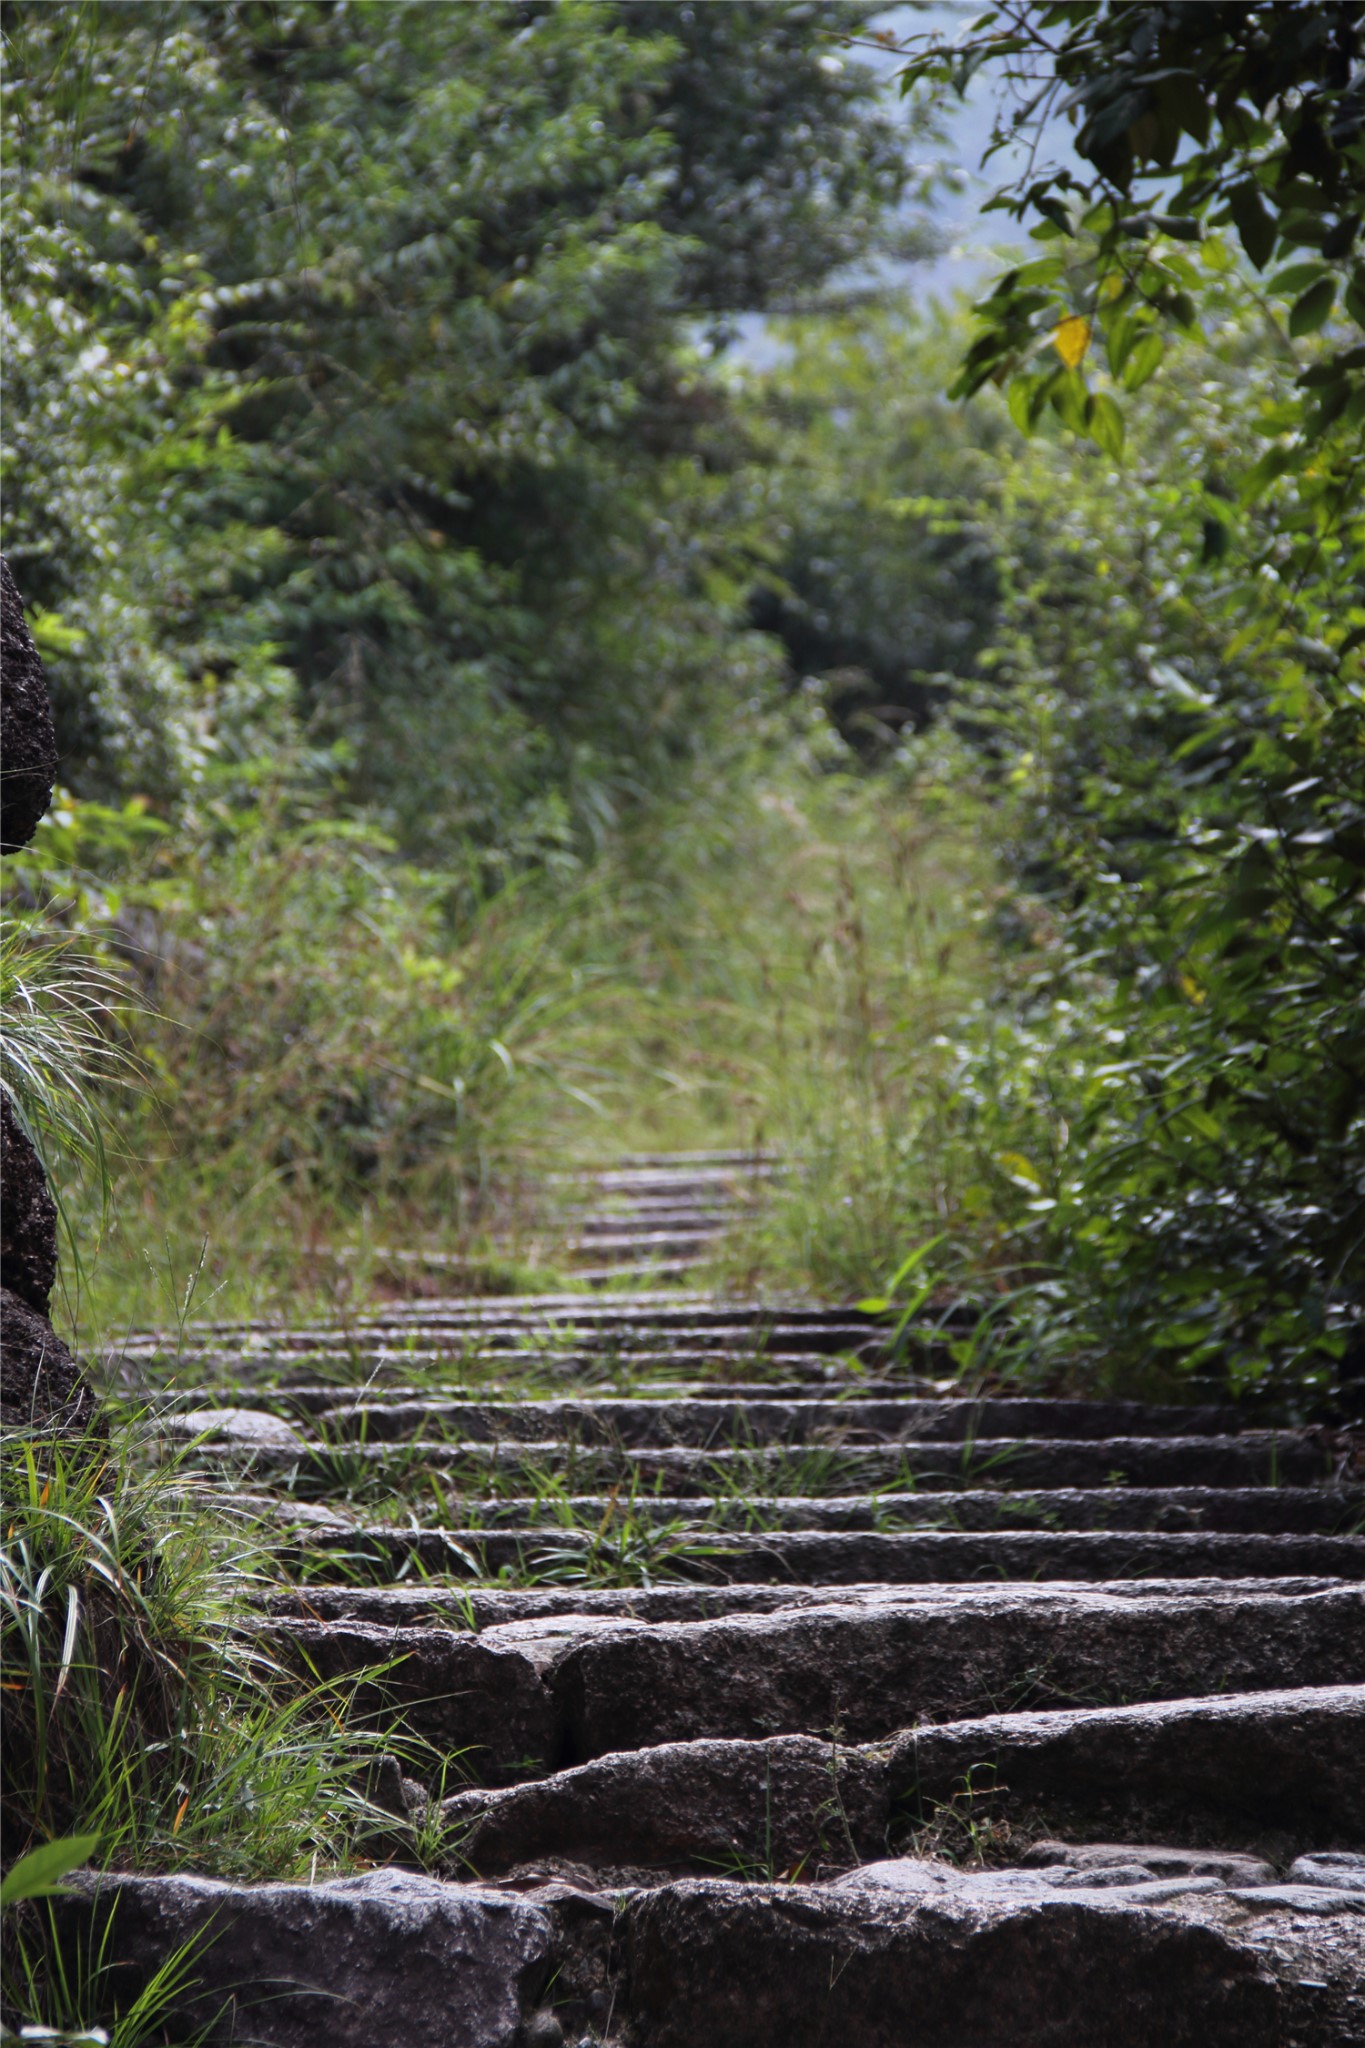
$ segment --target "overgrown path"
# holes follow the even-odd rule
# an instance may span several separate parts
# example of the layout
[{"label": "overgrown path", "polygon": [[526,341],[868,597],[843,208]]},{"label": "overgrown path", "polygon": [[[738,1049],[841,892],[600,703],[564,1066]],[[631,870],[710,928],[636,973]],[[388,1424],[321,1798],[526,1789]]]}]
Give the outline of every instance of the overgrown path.
[{"label": "overgrown path", "polygon": [[[181,1338],[167,1421],[233,1504],[271,1527],[282,1579],[259,1613],[263,1644],[299,1672],[350,1680],[349,1710],[390,1730],[394,1755],[372,1771],[375,1870],[315,1886],[230,1887],[176,1877],[121,1879],[123,1952],[145,1968],[211,1920],[216,1935],[199,1968],[253,2042],[528,2048],[606,2042],[655,2048],[904,2043],[940,2048],[1056,2042],[1347,2046],[1365,2035],[1365,1484],[1325,1435],[1248,1429],[1227,1409],[1025,1398],[948,1381],[930,1344],[895,1352],[868,1318],[807,1303],[719,1299],[673,1285],[743,1193],[745,1163],[715,1157],[625,1162],[590,1185],[572,1230],[585,1271],[615,1286],[503,1301],[410,1296],[335,1323],[206,1325]],[[155,1380],[166,1342],[148,1336],[124,1355]]]}]

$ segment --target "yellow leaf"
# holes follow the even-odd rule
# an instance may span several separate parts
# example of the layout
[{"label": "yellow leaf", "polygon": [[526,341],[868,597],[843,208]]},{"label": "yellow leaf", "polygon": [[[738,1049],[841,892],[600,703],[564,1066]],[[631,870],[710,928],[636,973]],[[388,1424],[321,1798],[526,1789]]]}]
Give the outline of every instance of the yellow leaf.
[{"label": "yellow leaf", "polygon": [[1054,331],[1052,341],[1067,368],[1074,370],[1080,364],[1086,353],[1091,335],[1091,322],[1079,315],[1070,315],[1063,319]]}]

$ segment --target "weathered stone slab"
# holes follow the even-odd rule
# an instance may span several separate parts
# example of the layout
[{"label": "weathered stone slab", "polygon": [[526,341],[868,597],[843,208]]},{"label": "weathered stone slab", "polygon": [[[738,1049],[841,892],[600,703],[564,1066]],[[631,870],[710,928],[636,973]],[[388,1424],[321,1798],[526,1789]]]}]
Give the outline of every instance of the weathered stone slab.
[{"label": "weathered stone slab", "polygon": [[183,1943],[195,1938],[194,1988],[178,2006],[176,2017],[188,2028],[209,2024],[212,2043],[251,2042],[262,2048],[389,2048],[524,2048],[526,2023],[534,2013],[551,1970],[551,1928],[544,1915],[516,1898],[394,1871],[318,1884],[227,1884],[196,1877],[106,1877],[63,1908],[64,1926],[73,1938],[102,1922],[111,1904],[117,1916],[108,1948],[129,1988],[143,1985]]},{"label": "weathered stone slab", "polygon": [[442,1818],[458,1835],[458,1854],[483,1876],[500,1876],[518,1865],[548,1870],[566,1865],[618,1884],[633,1874],[689,1871],[757,1875],[791,1869],[808,1878],[884,1851],[892,1807],[885,1756],[802,1735],[762,1743],[706,1740],[611,1755],[537,1782],[491,1793],[463,1792],[443,1802]]},{"label": "weathered stone slab", "polygon": [[845,1740],[867,1740],[926,1717],[1087,1700],[1192,1696],[1222,1688],[1351,1683],[1365,1671],[1365,1602],[1354,1592],[1283,1602],[1211,1603],[1170,1594],[1154,1600],[1107,1600],[1103,1595],[975,1601],[965,1590],[962,1602],[859,1612],[830,1608],[786,1615],[742,1617],[690,1624],[623,1625],[571,1646],[554,1668],[554,1682],[567,1723],[566,1760],[585,1760],[608,1751],[721,1734],[750,1736],[841,1729]]},{"label": "weathered stone slab", "polygon": [[[879,2048],[1001,2048],[1008,2042],[1043,2048],[1207,2048],[1212,2041],[1248,2048],[1279,2048],[1308,1999],[1265,1969],[1263,1953],[1238,1939],[1234,1930],[1184,1917],[1168,1904],[1159,1910],[1091,1897],[908,1900],[881,1893],[686,1881],[633,1898],[624,1912],[626,2000],[638,2048],[827,2048],[832,2040]],[[1333,2029],[1309,2035],[1317,2048],[1346,2048],[1348,2036]]]},{"label": "weathered stone slab", "polygon": [[292,1426],[281,1417],[259,1409],[231,1406],[183,1410],[165,1418],[162,1425],[166,1435],[175,1441],[192,1443],[202,1438],[215,1445],[248,1451],[276,1452],[295,1459],[305,1455],[305,1441]]},{"label": "weathered stone slab", "polygon": [[561,1718],[537,1660],[516,1644],[433,1628],[387,1629],[365,1622],[313,1622],[298,1620],[263,1637],[282,1661],[308,1678],[362,1680],[345,1694],[353,1713],[371,1720],[381,1716],[403,1724],[453,1755],[463,1753],[472,1774],[495,1783],[530,1769],[552,1769],[562,1749]]},{"label": "weathered stone slab", "polygon": [[739,1443],[803,1443],[819,1440],[962,1444],[984,1440],[999,1457],[1003,1442],[1031,1438],[1062,1442],[1224,1436],[1237,1420],[1230,1410],[1147,1406],[1136,1403],[1014,1399],[930,1400],[910,1395],[789,1400],[757,1395],[739,1401],[719,1391],[709,1398],[608,1397],[498,1402],[445,1398],[369,1401],[338,1405],[318,1417],[329,1435],[384,1441],[441,1434],[456,1440],[539,1440],[726,1447]]},{"label": "weathered stone slab", "polygon": [[[1217,1888],[1275,1883],[1273,1866],[1245,1850],[1213,1847],[1270,1830],[1289,1842],[1351,1838],[1364,1803],[1356,1790],[1332,1799],[1346,1755],[1365,1732],[1365,1687],[1350,1692],[1281,1692],[1088,1714],[1022,1714],[954,1724],[942,1739],[931,1725],[870,1746],[786,1735],[763,1741],[694,1741],[612,1753],[536,1782],[493,1792],[460,1792],[443,1804],[442,1818],[461,1833],[457,1851],[483,1876],[565,1868],[598,1874],[597,1882],[641,1882],[641,1873],[821,1874],[875,1861],[951,1801],[959,1817],[1078,1823],[1106,1819],[1139,1837],[1130,1843],[1036,1843],[1021,1855],[1021,1868],[985,1874],[1018,1891],[1172,1885]],[[1365,1861],[1320,1852],[1293,1865],[1288,1881],[1356,1896],[1365,1912]],[[949,1864],[902,1858],[846,1879],[930,1891],[957,1875]],[[1137,1833],[1151,1817],[1196,1833],[1200,1847],[1151,1847]],[[1019,1746],[1047,1747],[1015,1769]]]},{"label": "weathered stone slab", "polygon": [[362,1688],[357,1707],[371,1714],[388,1705],[431,1741],[460,1752],[486,1782],[507,1782],[536,1758],[542,1772],[617,1751],[717,1736],[754,1738],[797,1732],[854,1742],[879,1738],[929,1716],[988,1714],[1002,1703],[1056,1707],[1103,1698],[1181,1698],[1228,1687],[1341,1684],[1365,1669],[1365,1602],[1353,1591],[1279,1600],[1267,1594],[1220,1602],[1169,1592],[1150,1600],[1037,1589],[983,1594],[964,1588],[959,1598],[900,1604],[828,1607],[682,1623],[623,1622],[589,1614],[485,1628],[477,1635],[433,1628],[389,1628],[356,1620],[276,1622],[266,1634],[281,1655],[324,1678],[348,1678],[382,1665],[393,1667]]},{"label": "weathered stone slab", "polygon": [[1137,1843],[1070,1843],[1046,1839],[1031,1843],[1018,1860],[1025,1867],[1063,1866],[1074,1871],[1110,1870],[1118,1864],[1137,1865],[1155,1877],[1215,1876],[1228,1885],[1258,1885],[1274,1882],[1275,1869],[1261,1858],[1246,1853]]},{"label": "weathered stone slab", "polygon": [[[782,1531],[756,1535],[703,1529],[679,1529],[660,1563],[675,1577],[740,1583],[786,1581],[826,1587],[876,1580],[898,1585],[968,1583],[981,1578],[1093,1581],[1152,1576],[1177,1578],[1311,1576],[1365,1579],[1365,1540],[1355,1537],[1237,1533],[1019,1531],[1006,1533]],[[347,1525],[334,1540],[318,1536],[316,1550],[330,1543],[399,1569],[405,1560],[418,1560],[427,1569],[466,1570],[473,1576],[564,1574],[567,1559],[609,1554],[612,1533],[564,1530],[551,1537],[547,1529],[409,1529],[375,1525],[357,1530]]]},{"label": "weathered stone slab", "polygon": [[[275,1616],[364,1620],[388,1627],[426,1625],[458,1629],[480,1629],[541,1618],[590,1616],[654,1622],[707,1620],[736,1615],[786,1613],[833,1606],[857,1611],[945,1604],[1038,1601],[1049,1607],[1058,1595],[1149,1601],[1171,1595],[1218,1605],[1270,1598],[1277,1602],[1347,1590],[1334,1579],[1292,1578],[1272,1581],[1231,1579],[1111,1581],[1100,1594],[1077,1583],[959,1587],[850,1584],[837,1590],[786,1585],[710,1586],[691,1582],[619,1587],[454,1587],[430,1581],[397,1585],[342,1583],[275,1592],[262,1598],[262,1610]],[[289,1514],[323,1517],[327,1511],[292,1502]],[[261,1496],[237,1496],[260,1505]]]},{"label": "weathered stone slab", "polygon": [[1274,1828],[1335,1845],[1365,1839],[1365,1684],[1348,1684],[1074,1711],[1024,1712],[916,1728],[897,1740],[889,1767],[910,1821],[926,1817],[969,1785],[981,1812],[1044,1817],[1049,1826],[1166,1829],[1207,1841],[1226,1839],[1228,1827]]},{"label": "weathered stone slab", "polygon": [[[888,1493],[834,1497],[745,1495],[693,1499],[683,1495],[638,1495],[629,1502],[633,1522],[700,1522],[710,1529],[832,1530],[894,1532],[900,1529],[944,1528],[957,1531],[1038,1529],[1214,1532],[1241,1534],[1328,1534],[1354,1532],[1365,1516],[1365,1488],[1300,1487],[1151,1489],[1113,1488],[1007,1493],[986,1489],[952,1493]],[[609,1520],[617,1505],[611,1494],[555,1495],[545,1496],[495,1496],[480,1505],[481,1520],[489,1526],[533,1527],[542,1522],[559,1524],[566,1508],[584,1528]]]},{"label": "weathered stone slab", "polygon": [[1286,1874],[1289,1883],[1337,1887],[1365,1894],[1365,1855],[1353,1851],[1343,1852],[1322,1852],[1304,1855],[1296,1859]]}]

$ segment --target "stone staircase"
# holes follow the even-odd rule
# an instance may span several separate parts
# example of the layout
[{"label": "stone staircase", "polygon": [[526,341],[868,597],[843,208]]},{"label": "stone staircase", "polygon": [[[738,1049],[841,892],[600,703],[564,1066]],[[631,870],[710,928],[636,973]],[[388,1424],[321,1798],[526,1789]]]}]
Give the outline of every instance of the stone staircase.
[{"label": "stone staircase", "polygon": [[[828,2048],[1178,2048],[1357,2048],[1365,2037],[1365,1487],[1359,1446],[1321,1432],[1248,1428],[1235,1410],[1021,1397],[957,1384],[932,1342],[892,1356],[876,1324],[849,1311],[634,1287],[503,1301],[419,1300],[312,1327],[204,1324],[169,1352],[154,1332],[124,1347],[123,1368],[165,1387],[162,1421],[232,1510],[268,1518],[282,1577],[259,1611],[262,1646],[299,1673],[353,1682],[352,1712],[392,1730],[394,1754],[373,1771],[375,1869],[316,1885],[227,1886],[190,1878],[120,1878],[123,1959],[145,1975],[189,1934],[217,1930],[200,1966],[214,2039],[381,2048]],[[642,1161],[598,1176],[572,1229],[593,1277],[647,1261],[680,1274],[724,1216],[711,1175],[734,1176],[728,1160]]]}]

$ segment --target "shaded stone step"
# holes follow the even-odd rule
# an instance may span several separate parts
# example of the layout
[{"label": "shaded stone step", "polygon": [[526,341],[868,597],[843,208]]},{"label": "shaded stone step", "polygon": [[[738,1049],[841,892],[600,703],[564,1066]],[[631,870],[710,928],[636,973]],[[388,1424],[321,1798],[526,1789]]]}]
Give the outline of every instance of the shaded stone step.
[{"label": "shaded stone step", "polygon": [[714,1230],[743,1212],[740,1205],[720,1196],[683,1204],[671,1193],[623,1202],[619,1205],[576,1212],[572,1225],[581,1237],[643,1225],[656,1229]]},{"label": "shaded stone step", "polygon": [[1152,1905],[1065,1896],[1042,1898],[958,1885],[946,1896],[915,1900],[854,1878],[836,1887],[752,1886],[721,1880],[686,1880],[627,1899],[618,1924],[625,1969],[620,1999],[640,2048],[825,2048],[839,2041],[870,2048],[1037,2048],[1289,2048],[1345,2048],[1359,2041],[1365,1974],[1359,1918],[1344,1914],[1320,1920],[1198,1893]]},{"label": "shaded stone step", "polygon": [[691,1273],[698,1262],[695,1254],[686,1257],[664,1255],[652,1256],[642,1262],[623,1257],[619,1262],[609,1265],[589,1266],[575,1263],[572,1270],[585,1285],[604,1289],[618,1286],[623,1281],[655,1281],[671,1275],[679,1277]]},{"label": "shaded stone step", "polygon": [[[861,1492],[900,1487],[962,1491],[988,1484],[1018,1489],[1132,1487],[1235,1487],[1314,1484],[1328,1476],[1329,1456],[1309,1440],[1250,1433],[1238,1437],[1078,1440],[976,1439],[954,1459],[941,1444],[903,1443],[894,1447],[843,1443],[807,1445],[807,1453],[825,1452],[830,1470],[821,1491]],[[658,1483],[671,1492],[701,1494],[740,1485],[773,1492],[784,1491],[784,1475],[801,1456],[801,1447],[757,1446],[740,1449],[629,1449],[619,1453],[612,1474],[634,1473],[645,1485]]]},{"label": "shaded stone step", "polygon": [[[777,1322],[809,1331],[855,1324],[864,1335],[878,1331],[876,1320],[845,1308],[797,1303],[768,1304],[751,1299],[723,1300],[710,1295],[670,1289],[625,1294],[605,1300],[578,1291],[508,1297],[448,1297],[406,1304],[393,1303],[348,1317],[343,1329],[361,1331],[419,1321],[476,1331],[503,1326],[542,1331],[567,1324],[645,1331],[728,1328],[763,1329]],[[304,1326],[275,1317],[193,1321],[185,1326],[184,1337],[191,1342],[210,1337],[293,1336]],[[165,1337],[165,1332],[131,1333],[129,1343]]]},{"label": "shaded stone step", "polygon": [[[1365,1687],[1251,1694],[1091,1712],[1031,1714],[908,1731],[889,1744],[850,1746],[830,1737],[788,1736],[746,1741],[705,1739],[604,1756],[526,1785],[455,1794],[440,1809],[465,1865],[482,1877],[557,1873],[594,1885],[687,1874],[799,1871],[807,1881],[886,1855],[928,1826],[949,1842],[952,1818],[981,1827],[1004,1814],[1131,1830],[1153,1815],[1204,1847],[1275,1833],[1285,1862],[1308,1846],[1352,1842],[1365,1827],[1365,1790],[1359,1783],[1339,1802],[1334,1789],[1365,1738]],[[1274,1868],[1247,1855],[1215,1858],[1166,1853],[1176,1872],[1253,1885],[1275,1881]],[[1054,1843],[1033,1865],[1067,1863],[1066,1847]],[[1141,1768],[1150,1759],[1159,1769],[1159,1783],[1149,1791]],[[1105,1863],[1092,1853],[1079,1859],[1082,1871]],[[1137,1859],[1109,1851],[1110,1869]],[[1024,1886],[1058,1881],[1012,1874]],[[1074,1864],[1063,1885],[1085,1885]],[[1079,1759],[1074,1785],[1066,1776],[1072,1758]]]},{"label": "shaded stone step", "polygon": [[[188,1987],[166,2016],[179,2022],[173,2038],[240,2043],[266,2048],[456,2048],[522,2048],[554,1969],[552,1921],[541,1911],[509,1895],[388,1870],[314,1884],[233,1884],[192,1876],[81,1879],[79,1897],[62,1905],[62,1926],[68,1940],[114,1953],[125,2009],[179,1948],[196,1943]],[[115,1915],[113,1936],[102,1932],[111,1909]]]},{"label": "shaded stone step", "polygon": [[[198,1362],[221,1360],[231,1367],[239,1360],[319,1355],[358,1359],[378,1352],[395,1355],[429,1349],[442,1356],[469,1351],[479,1355],[502,1351],[541,1359],[572,1350],[629,1356],[675,1343],[680,1351],[732,1352],[748,1357],[778,1354],[833,1357],[848,1353],[877,1357],[885,1349],[881,1333],[871,1326],[847,1322],[818,1324],[715,1322],[703,1326],[681,1323],[671,1330],[656,1323],[610,1322],[581,1318],[538,1327],[526,1321],[491,1321],[478,1325],[415,1313],[348,1329],[319,1325],[244,1332],[225,1350],[227,1332],[200,1337],[153,1332],[121,1343],[109,1360],[153,1358],[163,1354]],[[914,1355],[936,1356],[933,1345],[924,1345]]]},{"label": "shaded stone step", "polygon": [[986,1490],[951,1493],[894,1493],[836,1498],[742,1496],[714,1498],[638,1494],[626,1502],[612,1494],[495,1498],[480,1508],[483,1525],[536,1527],[571,1514],[581,1526],[609,1526],[612,1519],[628,1513],[633,1521],[702,1523],[705,1527],[751,1531],[836,1529],[858,1531],[939,1527],[952,1529],[1185,1530],[1270,1534],[1361,1534],[1365,1526],[1365,1489],[1287,1488],[1077,1489],[1015,1494]]},{"label": "shaded stone step", "polygon": [[167,2024],[180,2039],[207,2022],[211,2044],[248,2038],[263,2048],[304,2048],[322,2040],[356,2048],[546,2048],[586,2040],[655,2048],[822,2048],[842,2039],[861,2048],[905,2048],[910,2014],[915,2048],[1234,2048],[1356,2048],[1364,1980],[1359,1917],[1326,1888],[1228,1888],[1201,1876],[1154,1885],[1068,1887],[1040,1872],[979,1873],[901,1863],[877,1865],[827,1886],[686,1880],[621,1897],[545,1885],[516,1896],[391,1870],[318,1885],[234,1885],[178,1876],[112,1879],[61,1906],[67,1940],[88,1945],[116,1898],[120,1969],[131,1994],[189,1942],[197,1943],[192,1983],[168,2009]]},{"label": "shaded stone step", "polygon": [[685,1260],[708,1249],[719,1235],[719,1226],[705,1225],[683,1229],[676,1226],[667,1230],[644,1225],[628,1228],[622,1223],[611,1229],[581,1230],[567,1241],[565,1248],[568,1253],[590,1255],[605,1259],[633,1260],[640,1263],[657,1263],[662,1260]]},{"label": "shaded stone step", "polygon": [[664,1248],[673,1243],[685,1249],[695,1241],[712,1239],[725,1225],[729,1212],[717,1209],[705,1215],[670,1210],[661,1213],[606,1215],[582,1218],[575,1223],[572,1244],[608,1248],[618,1240],[631,1246],[645,1245],[652,1248]]},{"label": "shaded stone step", "polygon": [[[836,1373],[812,1366],[808,1378],[762,1380],[724,1379],[665,1381],[648,1378],[641,1389],[651,1397],[681,1400],[724,1397],[734,1400],[771,1400],[795,1402],[836,1397],[844,1390]],[[403,1355],[362,1362],[369,1404],[376,1405],[373,1381],[383,1392],[383,1405],[406,1403],[425,1406],[437,1415],[443,1402],[470,1397],[466,1371],[461,1373],[461,1384],[434,1392],[432,1386],[387,1379],[386,1372],[412,1371],[412,1357]],[[284,1414],[314,1416],[350,1404],[352,1386],[339,1380],[287,1381],[252,1393],[253,1403]],[[158,1405],[158,1412],[167,1413],[214,1405],[237,1406],[243,1398],[239,1379],[217,1386],[201,1381],[193,1394],[173,1395]],[[890,1399],[932,1390],[932,1382],[909,1379],[859,1381],[849,1390],[862,1397]],[[582,1379],[594,1360],[581,1356],[538,1362],[541,1377]],[[496,1401],[514,1399],[513,1391],[494,1380],[479,1380],[477,1398]],[[698,1363],[662,1357],[656,1368],[662,1373]],[[502,1372],[513,1361],[501,1356],[489,1369]],[[649,1369],[646,1362],[631,1361],[630,1376]],[[771,1361],[787,1372],[795,1361]],[[434,1364],[440,1362],[436,1354],[428,1354]]]},{"label": "shaded stone step", "polygon": [[501,1576],[598,1579],[618,1573],[725,1582],[792,1582],[830,1588],[861,1580],[897,1584],[967,1583],[975,1579],[1074,1579],[1320,1576],[1352,1580],[1365,1579],[1365,1538],[1210,1531],[1012,1530],[1005,1532],[942,1530],[777,1530],[759,1535],[683,1523],[660,1525],[657,1542],[647,1543],[622,1513],[607,1529],[358,1525],[348,1521],[310,1527],[305,1555],[282,1545],[281,1558],[311,1564],[330,1552],[395,1573],[413,1567],[489,1579]]},{"label": "shaded stone step", "polygon": [[[975,1453],[984,1439],[996,1456],[1024,1448],[1022,1438],[1116,1447],[1133,1439],[1226,1440],[1227,1412],[1213,1409],[1145,1408],[1138,1404],[1006,1399],[977,1401],[896,1396],[881,1399],[810,1397],[797,1401],[752,1397],[664,1398],[643,1394],[625,1397],[554,1398],[505,1402],[448,1398],[349,1402],[318,1413],[318,1426],[333,1435],[381,1440],[432,1435],[436,1423],[448,1437],[463,1441],[562,1441],[698,1447],[825,1441],[963,1444]],[[1248,1440],[1271,1450],[1282,1443],[1286,1457],[1307,1449],[1318,1467],[1325,1461],[1309,1439],[1263,1432]]]},{"label": "shaded stone step", "polygon": [[612,1752],[708,1737],[803,1733],[863,1743],[925,1718],[1104,1700],[1193,1696],[1216,1689],[1351,1684],[1365,1671],[1365,1598],[1354,1588],[1285,1596],[1261,1589],[1213,1598],[1168,1589],[1151,1596],[1030,1587],[947,1592],[940,1586],[927,1598],[729,1616],[698,1622],[631,1622],[585,1612],[488,1626],[477,1632],[282,1616],[261,1626],[277,1653],[329,1680],[391,1666],[359,1691],[358,1712],[401,1711],[417,1732],[466,1759],[487,1783],[525,1775],[531,1757],[543,1772]]},{"label": "shaded stone step", "polygon": [[[986,1487],[1036,1490],[1120,1488],[1309,1486],[1325,1477],[1325,1455],[1310,1442],[1269,1437],[1030,1442],[979,1440],[956,1455],[952,1445],[905,1443],[891,1447],[815,1441],[725,1449],[586,1446],[554,1439],[522,1442],[402,1440],[372,1442],[340,1436],[330,1444],[300,1438],[296,1449],[259,1448],[256,1470],[305,1468],[323,1482],[345,1470],[342,1460],[379,1471],[390,1463],[396,1478],[419,1465],[447,1473],[462,1490],[480,1492],[492,1477],[525,1487],[541,1473],[564,1479],[575,1491],[619,1484],[630,1492],[655,1488],[692,1499],[735,1492],[865,1494],[875,1490],[962,1492]],[[218,1453],[211,1443],[197,1455],[209,1462]],[[232,1457],[232,1443],[223,1441],[222,1456]]]},{"label": "shaded stone step", "polygon": [[1053,1833],[1101,1827],[1172,1829],[1188,1838],[1226,1839],[1229,1827],[1275,1828],[1301,1844],[1311,1836],[1328,1848],[1365,1842],[1365,1683],[1309,1690],[1291,1688],[1229,1696],[1055,1712],[1022,1712],[913,1730],[893,1744],[889,1767],[896,1795],[913,1821],[955,1797],[970,1773],[973,1802],[986,1815],[1005,1812],[1017,1821],[1043,1815]]},{"label": "shaded stone step", "polygon": [[260,1611],[278,1618],[362,1620],[388,1628],[426,1626],[476,1631],[510,1622],[539,1621],[558,1626],[579,1616],[651,1622],[709,1620],[738,1615],[792,1613],[837,1605],[842,1611],[971,1604],[993,1599],[1016,1603],[1031,1596],[1047,1604],[1059,1596],[1148,1601],[1165,1595],[1217,1605],[1271,1596],[1277,1600],[1344,1591],[1340,1581],[1318,1577],[1268,1580],[1257,1579],[1145,1580],[1108,1582],[1099,1596],[1091,1585],[1052,1581],[1041,1587],[846,1585],[837,1590],[786,1585],[715,1585],[671,1583],[613,1588],[590,1587],[451,1585],[430,1580],[401,1584],[340,1583],[278,1589],[259,1598]]}]

